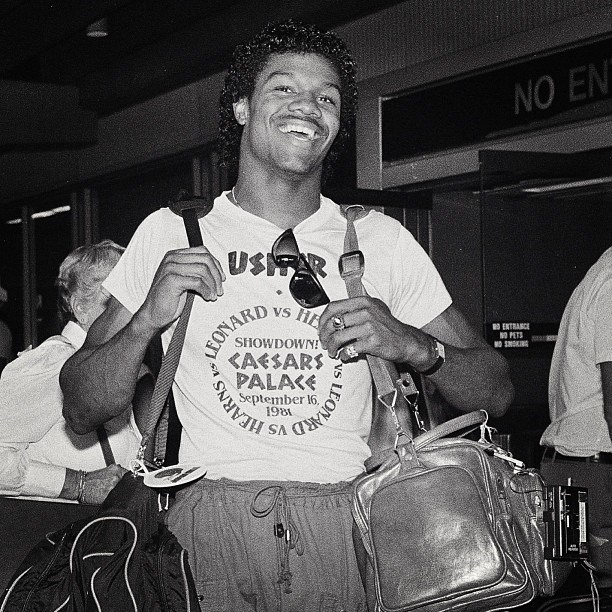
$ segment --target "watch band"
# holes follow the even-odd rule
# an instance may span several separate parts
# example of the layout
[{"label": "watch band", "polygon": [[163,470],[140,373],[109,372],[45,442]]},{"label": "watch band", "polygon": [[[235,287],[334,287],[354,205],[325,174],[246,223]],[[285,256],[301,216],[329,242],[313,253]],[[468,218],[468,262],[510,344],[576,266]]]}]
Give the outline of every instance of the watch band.
[{"label": "watch band", "polygon": [[434,341],[434,348],[436,352],[437,357],[435,362],[431,367],[424,371],[420,371],[419,373],[425,376],[431,375],[438,371],[441,368],[445,361],[445,348],[443,344],[436,338],[432,336],[432,338]]}]

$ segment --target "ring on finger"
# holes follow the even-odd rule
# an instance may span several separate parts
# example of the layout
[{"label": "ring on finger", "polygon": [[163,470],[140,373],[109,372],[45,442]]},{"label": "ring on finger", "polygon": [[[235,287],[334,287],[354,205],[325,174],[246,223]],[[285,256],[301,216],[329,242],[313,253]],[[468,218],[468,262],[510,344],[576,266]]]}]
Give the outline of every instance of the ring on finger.
[{"label": "ring on finger", "polygon": [[332,319],[332,323],[335,330],[342,330],[346,327],[343,315],[335,315]]},{"label": "ring on finger", "polygon": [[345,347],[345,350],[348,357],[352,359],[356,358],[359,354],[356,350],[354,344],[350,344]]}]

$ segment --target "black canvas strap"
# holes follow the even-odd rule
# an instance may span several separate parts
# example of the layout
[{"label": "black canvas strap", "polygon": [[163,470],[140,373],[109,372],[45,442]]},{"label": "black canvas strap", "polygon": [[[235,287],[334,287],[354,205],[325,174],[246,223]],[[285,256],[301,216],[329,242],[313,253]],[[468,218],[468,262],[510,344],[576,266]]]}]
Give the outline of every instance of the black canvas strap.
[{"label": "black canvas strap", "polygon": [[182,433],[182,425],[177,413],[172,389],[170,389],[166,402],[166,406],[164,410],[167,411],[167,424],[166,441],[163,464],[165,466],[173,465],[179,462],[179,451]]},{"label": "black canvas strap", "polygon": [[[194,298],[194,292],[188,292],[183,310],[174,331],[167,350],[162,359],[160,370],[153,393],[148,417],[139,452],[139,459],[148,458],[154,450],[154,459],[157,464],[167,463],[164,457],[169,456],[178,458],[178,447],[175,442],[180,442],[180,435],[176,435],[178,415],[170,428],[174,435],[168,436],[169,424],[168,418],[159,420],[167,405],[167,401],[178,366]],[[190,247],[202,246],[203,242],[199,226],[198,220],[212,210],[212,203],[205,198],[193,197],[173,203],[168,206],[174,213],[180,215],[183,219]],[[151,440],[155,440],[155,448],[151,449]],[[169,447],[168,443],[174,441],[175,447]]]},{"label": "black canvas strap", "polygon": [[108,435],[104,425],[100,425],[96,430],[96,433],[99,441],[106,465],[109,466],[115,463],[113,452],[108,439]]}]

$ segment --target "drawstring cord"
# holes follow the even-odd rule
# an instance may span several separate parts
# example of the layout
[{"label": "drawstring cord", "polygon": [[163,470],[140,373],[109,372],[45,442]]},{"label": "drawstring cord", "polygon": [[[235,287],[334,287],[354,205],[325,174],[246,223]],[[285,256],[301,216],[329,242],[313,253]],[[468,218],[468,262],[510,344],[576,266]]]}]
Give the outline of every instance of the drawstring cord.
[{"label": "drawstring cord", "polygon": [[[289,558],[290,550],[295,549],[296,553],[301,556],[304,551],[299,532],[291,517],[291,511],[285,489],[278,485],[270,485],[257,492],[252,501],[250,510],[252,515],[257,518],[262,518],[270,514],[274,509],[274,534],[276,538],[277,557],[279,568],[279,575],[278,584],[285,584],[284,593],[292,593],[291,585],[292,575],[289,565]],[[275,492],[270,503],[261,510],[256,507],[260,495],[271,491]]]}]

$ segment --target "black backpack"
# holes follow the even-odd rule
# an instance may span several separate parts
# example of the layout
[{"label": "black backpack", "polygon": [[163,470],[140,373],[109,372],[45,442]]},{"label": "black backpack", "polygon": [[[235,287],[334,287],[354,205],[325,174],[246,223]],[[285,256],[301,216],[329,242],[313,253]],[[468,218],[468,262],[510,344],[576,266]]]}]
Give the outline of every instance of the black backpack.
[{"label": "black backpack", "polygon": [[127,472],[93,517],[76,521],[49,535],[32,549],[14,574],[5,591],[0,606],[1,612],[60,612],[94,611],[99,612],[174,612],[199,610],[198,596],[185,551],[162,521],[163,514],[158,507],[158,493],[144,485],[141,478]]}]

